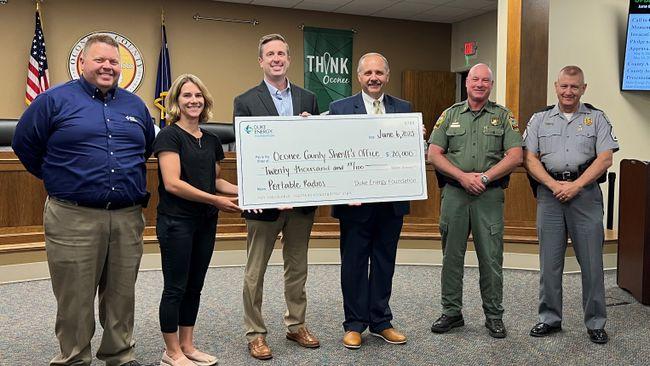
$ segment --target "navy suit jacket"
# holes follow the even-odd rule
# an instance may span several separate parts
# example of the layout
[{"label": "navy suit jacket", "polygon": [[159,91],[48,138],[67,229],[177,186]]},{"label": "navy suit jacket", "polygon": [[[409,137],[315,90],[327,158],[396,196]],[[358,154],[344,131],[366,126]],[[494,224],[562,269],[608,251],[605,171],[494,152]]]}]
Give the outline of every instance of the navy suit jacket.
[{"label": "navy suit jacket", "polygon": [[[279,115],[266,84],[263,80],[259,85],[248,90],[234,99],[233,119],[238,116],[277,116]],[[309,91],[290,83],[290,87],[293,107],[293,115],[298,115],[305,111],[313,115],[318,115],[319,111],[315,95]],[[259,214],[245,211],[241,214],[245,218],[266,221],[275,221],[279,216],[279,210],[275,209],[265,209]],[[316,207],[311,206],[307,207],[295,208],[305,213],[315,211]]]},{"label": "navy suit jacket", "polygon": [[[346,219],[363,222],[368,220],[371,216],[372,210],[377,204],[367,203],[359,206],[339,205],[332,206],[332,216],[339,219]],[[361,92],[354,95],[331,103],[329,109],[329,115],[358,114],[367,114]],[[385,94],[383,101],[385,107],[386,113],[411,113],[411,106],[410,102]],[[408,201],[391,202],[395,216],[402,216],[410,213],[410,205]]]}]

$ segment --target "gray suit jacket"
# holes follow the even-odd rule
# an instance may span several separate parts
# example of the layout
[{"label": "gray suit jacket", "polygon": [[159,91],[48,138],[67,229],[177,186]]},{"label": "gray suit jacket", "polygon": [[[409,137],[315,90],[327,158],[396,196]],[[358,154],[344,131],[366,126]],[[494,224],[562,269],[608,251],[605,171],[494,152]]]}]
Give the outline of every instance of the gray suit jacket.
[{"label": "gray suit jacket", "polygon": [[[272,99],[266,83],[263,80],[259,85],[248,90],[234,99],[233,119],[238,116],[279,116],[278,112]],[[305,111],[313,115],[318,115],[319,113],[316,97],[313,93],[290,82],[290,86],[293,108],[293,114],[298,115]],[[242,215],[245,218],[266,221],[275,221],[279,216],[279,210],[275,209],[266,209],[260,214],[245,211]],[[317,207],[302,207],[297,209],[305,213],[313,212]]]},{"label": "gray suit jacket", "polygon": [[[263,81],[258,85],[248,90],[234,99],[234,108],[233,112],[234,116],[278,116],[278,113],[265,82]],[[313,93],[290,82],[290,88],[292,97],[293,111],[293,115],[298,115],[305,111],[313,115],[319,114],[316,97]]]}]

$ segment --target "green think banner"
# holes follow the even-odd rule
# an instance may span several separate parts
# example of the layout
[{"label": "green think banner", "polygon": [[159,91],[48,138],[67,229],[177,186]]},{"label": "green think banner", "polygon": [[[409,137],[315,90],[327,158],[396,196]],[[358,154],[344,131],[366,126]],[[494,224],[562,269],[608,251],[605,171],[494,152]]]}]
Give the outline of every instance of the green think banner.
[{"label": "green think banner", "polygon": [[316,94],[319,108],[322,112],[328,110],[331,102],[351,95],[352,56],[353,32],[349,30],[342,30],[308,27],[304,27],[304,87]]}]

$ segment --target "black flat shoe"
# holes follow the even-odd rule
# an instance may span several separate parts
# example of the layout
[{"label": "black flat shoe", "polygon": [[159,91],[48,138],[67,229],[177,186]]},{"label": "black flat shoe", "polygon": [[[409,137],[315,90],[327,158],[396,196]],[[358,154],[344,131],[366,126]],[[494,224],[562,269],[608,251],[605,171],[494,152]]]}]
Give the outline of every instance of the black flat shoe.
[{"label": "black flat shoe", "polygon": [[486,319],[485,323],[485,327],[489,330],[489,335],[495,338],[505,338],[507,333],[506,330],[505,326],[502,320],[503,319]]},{"label": "black flat shoe", "polygon": [[464,326],[464,320],[462,314],[457,316],[448,316],[443,314],[431,325],[431,331],[435,333],[443,333],[447,332],[453,328],[458,327]]},{"label": "black flat shoe", "polygon": [[557,332],[561,331],[561,326],[552,326],[545,323],[540,322],[535,325],[530,331],[529,335],[535,337],[544,337]]},{"label": "black flat shoe", "polygon": [[598,329],[590,330],[590,329],[587,331],[591,341],[594,343],[600,344],[604,344],[608,342],[608,335],[604,329]]}]

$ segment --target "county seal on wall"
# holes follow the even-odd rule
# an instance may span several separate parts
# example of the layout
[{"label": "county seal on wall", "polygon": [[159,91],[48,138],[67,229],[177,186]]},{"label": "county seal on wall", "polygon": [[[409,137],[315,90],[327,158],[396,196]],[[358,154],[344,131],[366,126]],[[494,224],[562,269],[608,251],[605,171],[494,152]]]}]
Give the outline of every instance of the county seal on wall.
[{"label": "county seal on wall", "polygon": [[78,79],[81,73],[79,61],[82,51],[88,38],[93,34],[100,33],[108,35],[115,39],[119,45],[120,58],[122,71],[119,79],[118,86],[131,92],[135,92],[141,84],[144,74],[144,63],[140,51],[129,39],[122,35],[114,32],[106,31],[92,32],[82,37],[75,43],[70,52],[68,68],[71,79]]}]

